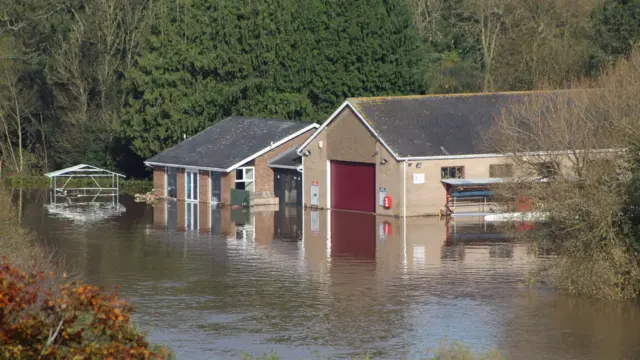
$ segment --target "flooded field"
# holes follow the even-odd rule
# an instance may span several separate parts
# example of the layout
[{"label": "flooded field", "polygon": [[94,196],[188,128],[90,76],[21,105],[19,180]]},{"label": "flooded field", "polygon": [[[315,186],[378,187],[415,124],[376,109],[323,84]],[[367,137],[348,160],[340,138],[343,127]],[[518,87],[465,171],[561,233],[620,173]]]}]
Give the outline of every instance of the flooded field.
[{"label": "flooded field", "polygon": [[41,241],[54,247],[70,269],[89,282],[106,287],[121,285],[120,293],[136,306],[136,321],[149,331],[151,341],[169,345],[180,359],[214,359],[236,358],[243,353],[277,352],[285,359],[311,358],[315,352],[323,356],[341,357],[368,352],[381,358],[418,358],[444,337],[461,341],[478,350],[497,348],[508,359],[640,359],[640,307],[637,303],[600,301],[568,297],[549,290],[529,289],[523,280],[532,263],[524,246],[511,243],[494,228],[475,219],[452,224],[433,218],[394,219],[354,213],[342,213],[285,208],[252,213],[228,209],[219,210],[197,204],[159,202],[155,206],[134,203],[132,197],[122,196],[123,213],[83,216],[82,209],[73,214],[45,209],[46,191],[13,192],[25,226],[36,231]]}]

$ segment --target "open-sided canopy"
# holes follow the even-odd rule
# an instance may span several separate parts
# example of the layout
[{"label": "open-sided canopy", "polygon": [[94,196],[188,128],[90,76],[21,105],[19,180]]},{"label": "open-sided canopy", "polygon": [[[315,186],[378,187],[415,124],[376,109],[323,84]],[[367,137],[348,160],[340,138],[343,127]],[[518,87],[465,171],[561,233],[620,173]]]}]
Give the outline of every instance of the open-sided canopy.
[{"label": "open-sided canopy", "polygon": [[457,179],[459,178],[442,179],[441,182],[452,186],[477,186],[490,185],[504,183],[508,183],[516,181],[521,181],[525,180],[531,182],[549,182],[549,178],[542,178],[533,177],[529,178],[522,179],[506,178],[469,178]]},{"label": "open-sided canopy", "polygon": [[502,183],[509,181],[508,179],[498,178],[469,178],[465,179],[451,178],[449,179],[442,179],[441,181],[442,183],[454,186],[473,186],[488,185]]},{"label": "open-sided canopy", "polygon": [[64,176],[115,176],[124,178],[124,175],[90,165],[84,164],[80,164],[74,166],[59,170],[47,173],[44,175],[50,178]]}]

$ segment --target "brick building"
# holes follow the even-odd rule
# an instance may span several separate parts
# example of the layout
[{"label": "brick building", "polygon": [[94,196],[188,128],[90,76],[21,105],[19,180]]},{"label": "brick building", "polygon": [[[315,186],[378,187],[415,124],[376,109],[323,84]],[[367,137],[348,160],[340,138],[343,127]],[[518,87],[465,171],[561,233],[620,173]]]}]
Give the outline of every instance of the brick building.
[{"label": "brick building", "polygon": [[[539,93],[530,92],[506,93],[354,98],[349,99],[334,112],[297,151],[302,156],[303,178],[303,204],[307,206],[329,209],[360,211],[381,215],[404,216],[438,215],[448,207],[452,194],[482,194],[487,194],[492,184],[507,180],[512,176],[508,156],[496,153],[486,146],[485,135],[505,107]],[[470,211],[477,212],[487,211],[480,199]]]},{"label": "brick building", "polygon": [[317,129],[318,125],[300,122],[235,116],[223,120],[178,144],[148,159],[145,164],[153,168],[153,178],[156,198],[173,198],[190,202],[209,203],[217,203],[229,205],[240,205],[264,200],[277,202],[301,203],[300,196],[295,196],[300,190],[301,174],[296,164],[299,160],[295,149],[301,144]]}]

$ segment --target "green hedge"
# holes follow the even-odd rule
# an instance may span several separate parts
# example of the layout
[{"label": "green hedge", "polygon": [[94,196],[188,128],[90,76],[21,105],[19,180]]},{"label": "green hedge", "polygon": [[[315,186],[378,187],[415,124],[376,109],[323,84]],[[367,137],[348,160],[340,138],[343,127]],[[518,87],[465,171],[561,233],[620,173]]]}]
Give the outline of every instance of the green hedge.
[{"label": "green hedge", "polygon": [[[2,182],[6,185],[11,187],[28,188],[48,188],[50,185],[50,179],[45,176],[9,176],[2,178]],[[139,193],[145,193],[153,189],[153,184],[151,180],[139,180],[131,179],[129,180],[120,180],[119,184],[121,192],[130,194]],[[72,178],[66,186],[76,187],[91,186],[95,185],[95,182],[89,178]],[[96,178],[99,184],[110,186],[111,184],[111,178]],[[58,179],[58,186],[61,187],[67,180]]]}]

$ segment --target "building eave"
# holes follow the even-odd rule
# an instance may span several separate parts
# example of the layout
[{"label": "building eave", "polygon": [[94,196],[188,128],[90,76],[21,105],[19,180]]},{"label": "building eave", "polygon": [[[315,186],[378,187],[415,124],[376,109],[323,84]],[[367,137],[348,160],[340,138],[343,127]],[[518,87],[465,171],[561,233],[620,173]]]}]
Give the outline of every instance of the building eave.
[{"label": "building eave", "polygon": [[167,167],[182,168],[196,170],[214,171],[219,172],[229,172],[225,169],[224,169],[209,167],[194,166],[181,164],[171,164],[167,163],[153,162],[145,161],[144,164],[150,167],[159,166]]},{"label": "building eave", "polygon": [[[580,153],[585,152],[585,150],[560,150],[558,151],[547,151],[525,152],[512,154],[498,153],[472,154],[450,155],[427,156],[417,157],[402,157],[397,160],[404,161],[417,161],[440,160],[472,159],[489,158],[500,158],[517,157],[538,156],[561,155],[567,155],[575,152]],[[623,149],[595,149],[593,150],[586,150],[592,152],[597,153],[620,152],[625,150]]]}]

